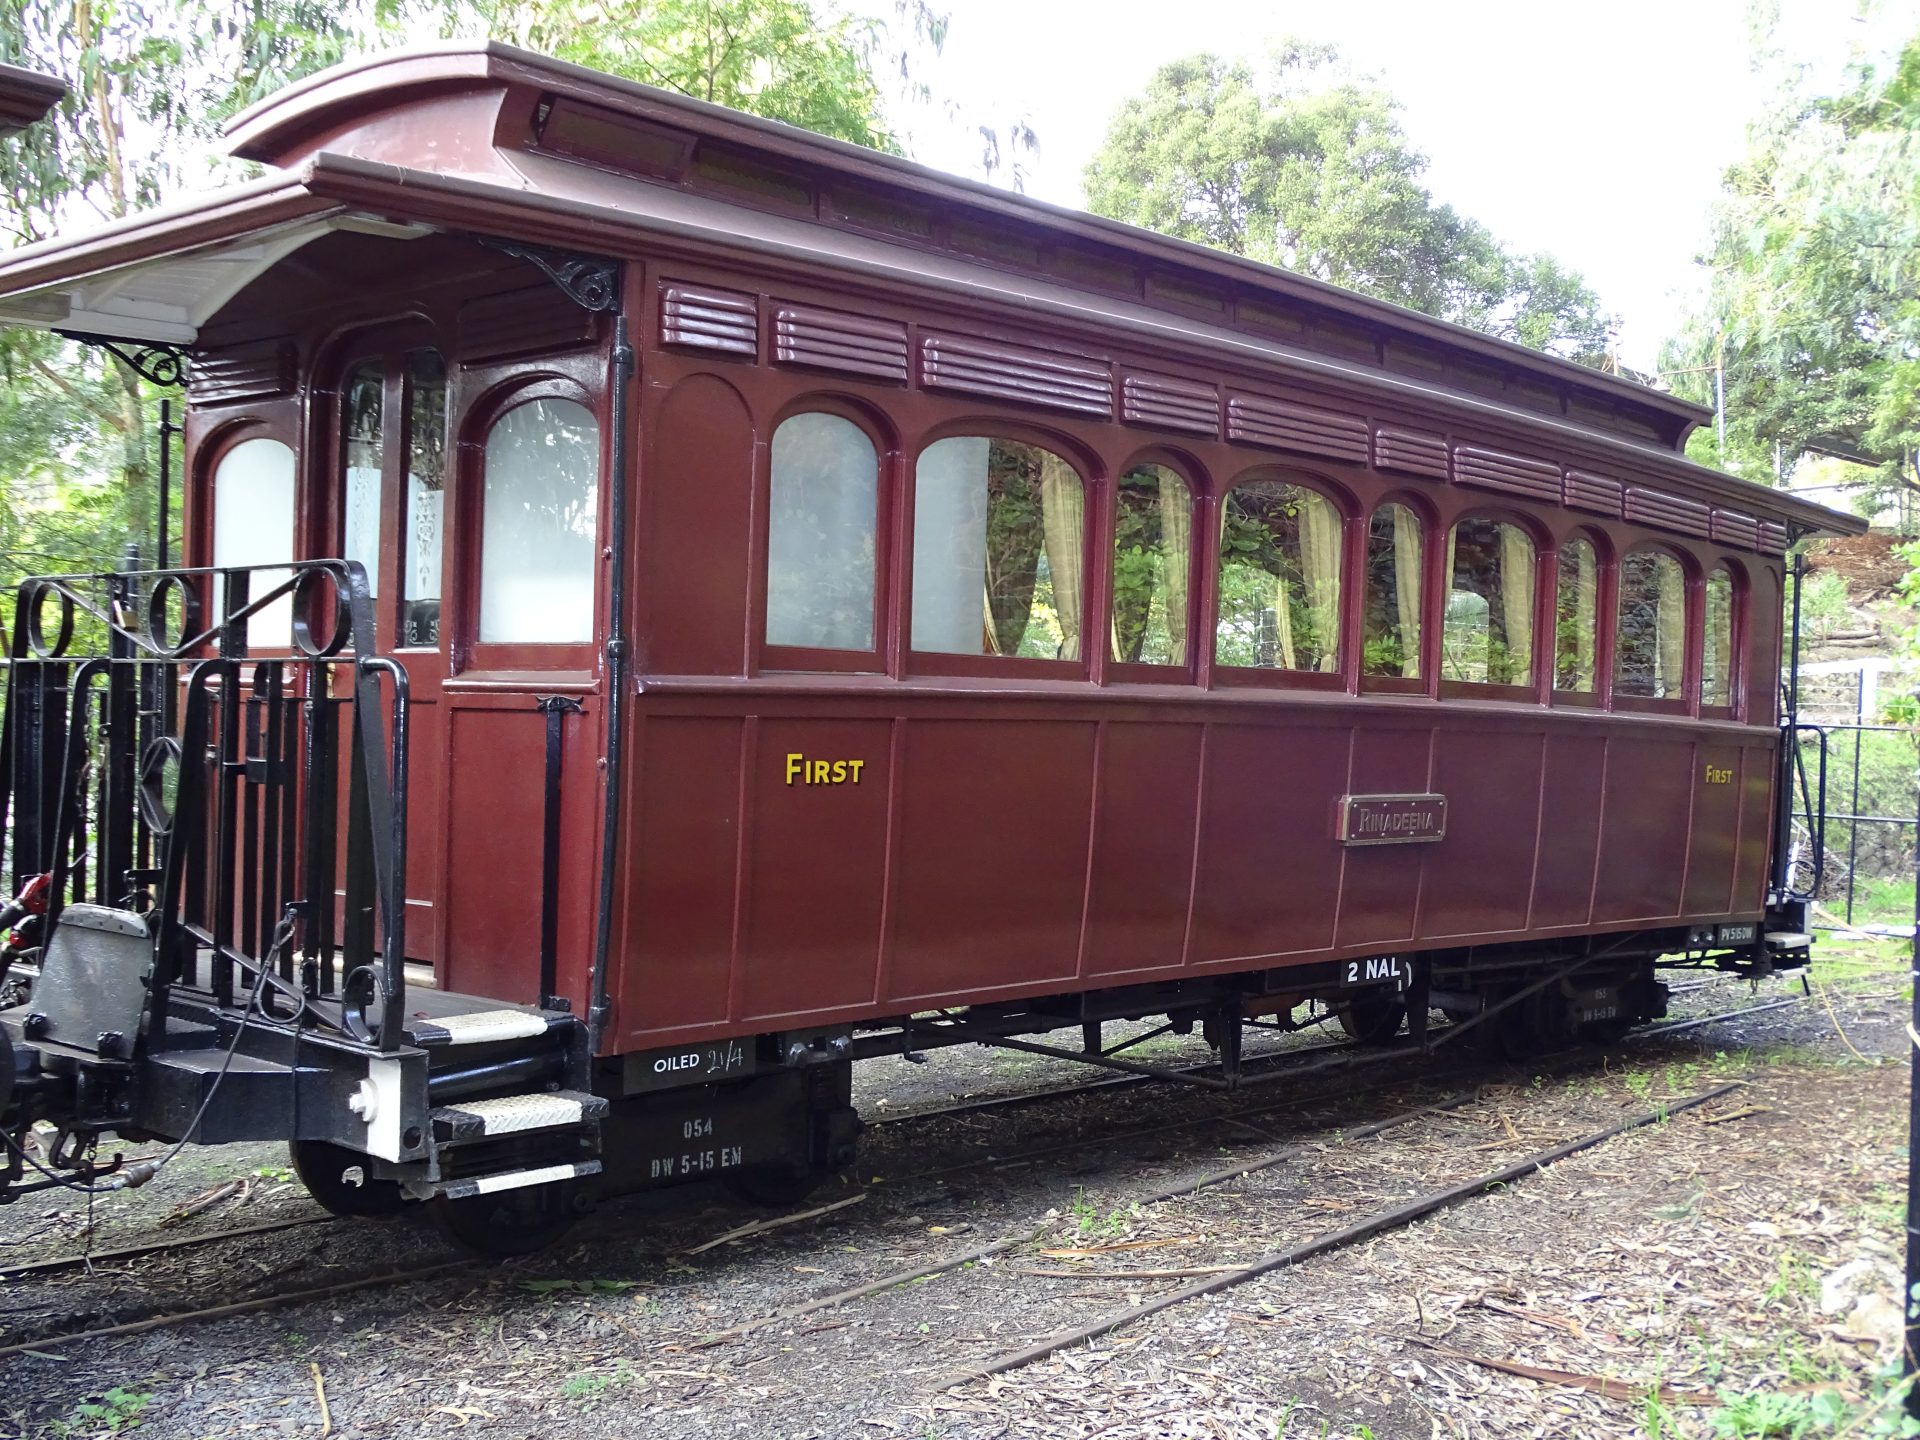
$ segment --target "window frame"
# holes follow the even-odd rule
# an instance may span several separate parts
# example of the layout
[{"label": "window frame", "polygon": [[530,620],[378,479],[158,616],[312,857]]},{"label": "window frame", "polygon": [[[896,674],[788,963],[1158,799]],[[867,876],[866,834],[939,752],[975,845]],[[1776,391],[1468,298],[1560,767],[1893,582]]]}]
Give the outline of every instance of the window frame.
[{"label": "window frame", "polygon": [[[1360,586],[1353,603],[1360,653],[1356,658],[1359,691],[1363,694],[1373,693],[1426,696],[1439,667],[1438,631],[1432,623],[1432,578],[1437,568],[1435,534],[1443,532],[1431,501],[1413,491],[1397,488],[1384,491],[1368,508],[1360,527]],[[1421,523],[1419,677],[1367,675],[1364,653],[1370,569],[1371,528],[1374,517],[1387,505],[1401,505],[1413,513]]]},{"label": "window frame", "polygon": [[[1601,711],[1609,706],[1612,688],[1615,625],[1611,623],[1617,570],[1614,562],[1616,550],[1611,538],[1594,526],[1580,525],[1557,537],[1552,551],[1553,577],[1549,611],[1555,650],[1545,673],[1548,705]],[[1558,659],[1558,605],[1562,552],[1576,541],[1584,541],[1594,550],[1596,571],[1594,658],[1595,674],[1594,688],[1588,691],[1562,690],[1555,682]]]},{"label": "window frame", "polygon": [[[1619,550],[1614,565],[1615,580],[1612,609],[1608,629],[1611,639],[1608,678],[1610,708],[1616,712],[1661,715],[1692,715],[1698,711],[1700,636],[1704,597],[1699,563],[1689,551],[1665,539],[1640,536]],[[1642,552],[1656,553],[1675,560],[1681,567],[1685,613],[1683,619],[1683,672],[1678,697],[1658,697],[1627,694],[1620,689],[1617,665],[1621,605],[1623,601],[1626,564],[1633,555]]]},{"label": "window frame", "polygon": [[1434,675],[1439,698],[1477,699],[1541,705],[1543,677],[1550,686],[1550,658],[1543,667],[1541,635],[1552,633],[1551,626],[1542,627],[1542,598],[1547,592],[1543,582],[1551,559],[1557,594],[1558,544],[1537,520],[1522,513],[1496,506],[1474,505],[1453,515],[1445,526],[1436,553],[1443,558],[1448,544],[1461,524],[1473,521],[1487,521],[1516,528],[1532,542],[1534,555],[1531,618],[1530,671],[1525,683],[1499,683],[1445,679],[1441,662],[1444,652],[1447,608],[1452,591],[1452,570],[1444,566],[1444,558],[1435,563],[1442,568],[1437,587]]},{"label": "window frame", "polygon": [[[192,508],[183,528],[183,549],[189,554],[172,557],[173,568],[215,568],[218,469],[230,453],[249,441],[265,439],[281,443],[293,455],[293,470],[290,565],[299,565],[308,552],[307,469],[297,435],[298,425],[293,415],[252,409],[246,414],[217,418],[196,444],[189,504]],[[205,625],[224,613],[224,599],[214,575],[188,576],[189,583],[197,588]],[[255,646],[242,628],[248,658],[283,656],[293,653],[291,632],[285,645]]]},{"label": "window frame", "polygon": [[[1209,679],[1215,688],[1256,688],[1349,692],[1351,681],[1349,671],[1357,667],[1353,639],[1353,611],[1356,521],[1361,509],[1352,490],[1322,473],[1266,462],[1243,468],[1219,489],[1207,513],[1208,534],[1203,548],[1207,559],[1205,604],[1198,619],[1205,627]],[[1222,538],[1228,504],[1233,491],[1247,484],[1269,482],[1309,489],[1329,502],[1341,518],[1340,581],[1334,669],[1327,671],[1232,665],[1218,659]]]},{"label": "window frame", "polygon": [[[893,541],[902,448],[897,438],[874,411],[834,393],[810,393],[795,398],[778,409],[766,433],[767,441],[756,459],[755,487],[758,513],[753,533],[751,613],[757,617],[753,639],[756,670],[790,673],[880,674],[886,672],[892,641],[887,622],[892,610],[892,565],[887,546]],[[872,644],[867,650],[773,644],[766,639],[770,577],[773,435],[789,420],[808,413],[830,414],[854,424],[873,445],[876,462],[876,488]]]},{"label": "window frame", "polygon": [[[1698,701],[1698,713],[1702,718],[1739,720],[1745,709],[1748,670],[1747,663],[1746,603],[1751,581],[1743,565],[1732,556],[1716,553],[1710,562],[1701,566],[1697,673],[1691,693]],[[1706,644],[1707,592],[1713,576],[1724,570],[1730,583],[1729,607],[1728,704],[1708,705],[1704,694]]]},{"label": "window frame", "polygon": [[[1100,610],[1098,622],[1104,679],[1123,684],[1194,684],[1198,678],[1201,649],[1199,623],[1204,610],[1205,559],[1216,547],[1209,546],[1202,526],[1208,523],[1212,508],[1207,504],[1202,467],[1180,453],[1157,447],[1135,452],[1113,469],[1102,511],[1103,562],[1099,570]],[[1119,661],[1110,653],[1115,600],[1114,564],[1120,506],[1121,476],[1148,466],[1161,466],[1178,476],[1186,486],[1190,521],[1187,590],[1187,654],[1182,664]]]},{"label": "window frame", "polygon": [[[465,407],[452,431],[457,449],[458,509],[444,533],[442,545],[457,542],[458,607],[443,605],[443,642],[452,672],[548,671],[591,672],[606,631],[609,492],[610,480],[608,425],[592,391],[558,371],[542,370],[515,374],[484,391]],[[487,444],[495,426],[511,411],[541,399],[569,400],[584,407],[595,422],[597,449],[593,599],[589,637],[585,641],[541,642],[485,642],[478,640],[484,536],[484,492]],[[458,614],[458,632],[448,640],[446,616]],[[443,589],[450,569],[443,560]]]},{"label": "window frame", "polygon": [[[899,497],[895,506],[894,553],[892,572],[898,674],[990,678],[1017,674],[1037,679],[1084,680],[1091,678],[1094,651],[1104,654],[1105,642],[1089,644],[1087,617],[1105,613],[1105,563],[1096,565],[1095,539],[1103,533],[1098,518],[1106,512],[1108,483],[1103,463],[1071,437],[1000,416],[973,415],[927,428],[899,452]],[[940,441],[956,438],[982,438],[1036,446],[1056,454],[1073,468],[1083,485],[1082,564],[1082,632],[1079,658],[1072,660],[1000,655],[978,655],[916,650],[912,644],[914,543],[918,496],[918,465],[925,452]]]}]

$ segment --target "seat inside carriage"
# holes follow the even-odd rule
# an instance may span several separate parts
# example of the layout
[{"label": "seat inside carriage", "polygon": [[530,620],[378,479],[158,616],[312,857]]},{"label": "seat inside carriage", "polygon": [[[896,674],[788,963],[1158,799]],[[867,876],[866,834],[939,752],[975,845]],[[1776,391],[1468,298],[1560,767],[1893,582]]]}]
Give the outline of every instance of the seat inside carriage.
[{"label": "seat inside carriage", "polygon": [[[1150,1018],[1207,1036],[1231,1085],[1247,1027],[1292,1031],[1331,1014],[1355,1043],[1428,1047],[1467,1034],[1509,1054],[1612,1039],[1665,1011],[1664,965],[1768,975],[1808,963],[1805,899],[1787,855],[1793,755],[1779,685],[1793,541],[1862,522],[1687,461],[1691,402],[1308,280],[499,45],[458,45],[356,61],[290,87],[233,120],[228,143],[262,178],[0,258],[0,319],[106,347],[186,398],[184,553],[143,542],[115,573],[33,577],[14,596],[0,752],[6,943],[0,993],[0,1117],[14,1190],[92,1179],[89,1137],[285,1141],[315,1198],[344,1215],[425,1207],[468,1244],[505,1251],[544,1244],[594,1195],[722,1178],[767,1201],[804,1195],[854,1156],[853,1063],[947,1044],[1012,1045],[1155,1074],[1103,1028]],[[28,1159],[25,1132],[52,1124],[65,1170]]]}]

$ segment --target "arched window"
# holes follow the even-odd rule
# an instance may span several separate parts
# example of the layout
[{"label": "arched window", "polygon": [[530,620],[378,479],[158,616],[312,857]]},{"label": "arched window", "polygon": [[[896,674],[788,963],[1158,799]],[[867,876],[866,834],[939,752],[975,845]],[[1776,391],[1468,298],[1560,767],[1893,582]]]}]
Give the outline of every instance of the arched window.
[{"label": "arched window", "polygon": [[1114,541],[1112,659],[1123,662],[1184,666],[1188,657],[1188,598],[1191,557],[1192,502],[1187,484],[1178,473],[1162,465],[1144,465],[1127,472],[1119,478]]},{"label": "arched window", "polygon": [[477,640],[487,643],[577,643],[592,639],[599,451],[597,425],[587,407],[568,399],[541,398],[513,407],[495,421],[486,439]]},{"label": "arched window", "polygon": [[1390,503],[1380,506],[1370,518],[1368,536],[1363,674],[1374,676],[1418,678],[1420,674],[1422,591],[1422,524],[1417,514],[1407,505]]},{"label": "arched window", "polygon": [[1555,642],[1554,689],[1569,692],[1593,692],[1596,688],[1596,659],[1599,563],[1595,547],[1588,540],[1577,538],[1566,543],[1559,552],[1559,573],[1555,612]]},{"label": "arched window", "polygon": [[1527,533],[1514,524],[1483,518],[1470,518],[1457,522],[1449,538],[1448,573],[1450,578],[1443,633],[1441,678],[1452,681],[1524,686],[1532,682],[1535,579],[1535,548]]},{"label": "arched window", "polygon": [[1242,483],[1230,491],[1223,506],[1215,656],[1221,665],[1333,673],[1339,666],[1340,593],[1343,519],[1331,500],[1310,488],[1273,479]]},{"label": "arched window", "polygon": [[1733,704],[1733,688],[1736,665],[1735,586],[1730,572],[1723,566],[1714,570],[1707,582],[1704,595],[1705,629],[1702,658],[1701,701],[1704,706],[1729,707]]},{"label": "arched window", "polygon": [[916,466],[913,557],[912,648],[922,652],[1074,660],[1081,655],[1085,500],[1081,478],[1067,459],[1033,444],[986,436],[962,436],[940,440],[923,451]]},{"label": "arched window", "polygon": [[855,423],[832,413],[810,412],[793,416],[780,424],[772,439],[766,630],[767,644],[860,651],[872,650],[875,640],[876,536],[879,464],[873,442]]},{"label": "arched window", "polygon": [[[283,564],[294,557],[295,451],[279,440],[261,437],[240,441],[222,455],[214,471],[213,564],[220,568]],[[291,644],[292,598],[285,595],[248,618],[247,642],[250,649],[285,649]],[[259,596],[289,579],[289,571],[270,570],[253,574],[249,581],[250,594]]]},{"label": "arched window", "polygon": [[1622,557],[1619,573],[1619,605],[1616,636],[1616,693],[1629,696],[1674,699],[1683,698],[1686,614],[1685,573],[1679,561],[1668,553],[1641,549]]}]

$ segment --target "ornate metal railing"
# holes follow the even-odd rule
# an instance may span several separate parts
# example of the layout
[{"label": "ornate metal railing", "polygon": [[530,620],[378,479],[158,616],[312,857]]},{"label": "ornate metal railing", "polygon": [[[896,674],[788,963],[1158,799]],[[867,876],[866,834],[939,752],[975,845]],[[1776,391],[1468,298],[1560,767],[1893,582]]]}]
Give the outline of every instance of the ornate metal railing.
[{"label": "ornate metal railing", "polygon": [[[144,913],[154,941],[149,1043],[158,1043],[169,1007],[182,993],[228,1005],[258,993],[268,1015],[390,1050],[399,1044],[404,997],[408,684],[401,666],[377,653],[365,570],[355,562],[324,560],[269,567],[201,568],[36,577],[19,586],[9,641],[4,718],[0,720],[0,832],[8,841],[6,896],[50,875],[49,933],[64,905],[84,901]],[[296,920],[292,944],[275,944],[275,933],[289,915]]]}]

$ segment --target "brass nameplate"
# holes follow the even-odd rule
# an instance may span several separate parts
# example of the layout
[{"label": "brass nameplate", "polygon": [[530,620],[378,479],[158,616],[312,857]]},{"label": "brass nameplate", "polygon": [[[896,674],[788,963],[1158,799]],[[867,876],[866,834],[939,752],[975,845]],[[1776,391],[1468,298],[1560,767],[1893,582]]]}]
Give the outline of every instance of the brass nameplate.
[{"label": "brass nameplate", "polygon": [[1436,794],[1401,794],[1397,795],[1351,795],[1343,797],[1339,810],[1338,837],[1342,843],[1351,846],[1435,842],[1444,838],[1446,827],[1446,797]]}]

